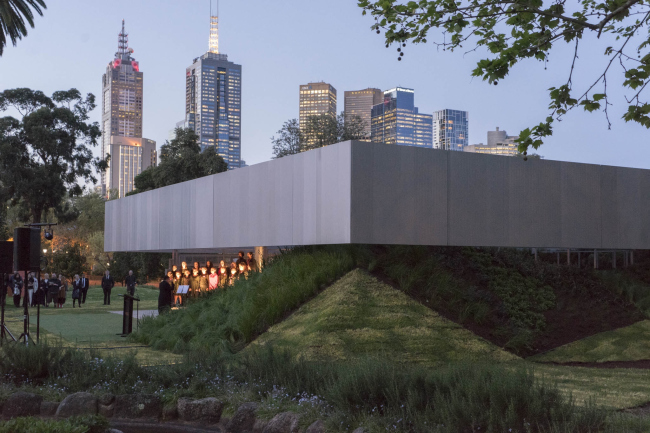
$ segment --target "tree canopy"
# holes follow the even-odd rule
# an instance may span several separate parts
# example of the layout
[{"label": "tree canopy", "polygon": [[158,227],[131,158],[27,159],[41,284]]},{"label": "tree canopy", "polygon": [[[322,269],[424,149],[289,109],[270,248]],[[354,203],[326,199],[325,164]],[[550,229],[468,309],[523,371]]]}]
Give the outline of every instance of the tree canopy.
[{"label": "tree canopy", "polygon": [[162,145],[160,151],[160,163],[155,167],[151,167],[135,177],[134,181],[136,189],[128,195],[134,194],[222,172],[227,171],[227,164],[214,148],[205,149],[202,153],[198,141],[198,137],[193,130],[186,128],[175,128],[176,137]]},{"label": "tree canopy", "polygon": [[46,7],[44,0],[0,0],[0,56],[2,56],[4,48],[7,44],[7,36],[15,47],[18,40],[27,35],[27,25],[34,27],[34,14],[31,8],[42,17],[43,11]]},{"label": "tree canopy", "polygon": [[365,132],[365,127],[361,118],[357,116],[350,116],[346,118],[342,113],[337,116],[324,114],[309,116],[302,130],[297,119],[292,119],[284,123],[281,129],[272,138],[274,159],[289,155],[349,140],[367,139]]},{"label": "tree canopy", "polygon": [[0,112],[13,108],[21,115],[20,119],[9,116],[0,118],[0,184],[13,204],[31,217],[32,222],[40,222],[43,215],[52,208],[60,222],[65,222],[74,218],[70,203],[66,198],[82,195],[84,189],[82,181],[96,183],[95,171],[106,168],[106,162],[93,157],[91,148],[95,146],[101,133],[97,122],[89,123],[89,112],[95,108],[95,97],[90,93],[84,98],[77,89],[54,92],[51,98],[42,92],[20,87],[0,93]]},{"label": "tree canopy", "polygon": [[[537,125],[520,132],[519,150],[524,153],[530,147],[538,148],[552,132],[553,122],[562,120],[569,110],[580,107],[589,112],[602,110],[610,127],[608,109],[612,104],[608,90],[608,81],[611,90],[613,70],[619,68],[627,106],[623,120],[637,122],[650,129],[650,105],[642,94],[648,85],[650,76],[650,3],[646,0],[584,0],[569,4],[562,0],[545,1],[541,0],[426,0],[412,1],[390,0],[357,0],[364,14],[369,13],[376,19],[371,28],[379,34],[384,30],[386,47],[396,43],[400,61],[407,43],[425,43],[429,40],[441,50],[486,51],[488,55],[479,61],[472,74],[495,85],[506,76],[515,65],[527,59],[548,62],[552,49],[558,45],[571,44],[572,57],[566,78],[549,90],[549,116]],[[586,83],[575,83],[574,73],[581,51],[581,45],[588,42],[590,46],[600,45],[604,57],[600,69],[594,69],[594,80]]]}]

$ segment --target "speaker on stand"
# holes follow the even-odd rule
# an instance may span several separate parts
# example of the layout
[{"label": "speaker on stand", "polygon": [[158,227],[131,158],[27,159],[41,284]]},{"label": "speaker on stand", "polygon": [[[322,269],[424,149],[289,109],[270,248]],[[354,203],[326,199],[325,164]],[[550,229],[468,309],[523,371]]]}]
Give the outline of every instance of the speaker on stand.
[{"label": "speaker on stand", "polygon": [[37,273],[40,269],[40,253],[41,243],[40,228],[24,227],[14,229],[14,267],[16,271],[24,271],[24,296],[23,300],[24,312],[24,329],[19,339],[24,339],[25,345],[29,344],[30,337],[29,330],[29,307],[27,287],[28,273],[33,271]]}]

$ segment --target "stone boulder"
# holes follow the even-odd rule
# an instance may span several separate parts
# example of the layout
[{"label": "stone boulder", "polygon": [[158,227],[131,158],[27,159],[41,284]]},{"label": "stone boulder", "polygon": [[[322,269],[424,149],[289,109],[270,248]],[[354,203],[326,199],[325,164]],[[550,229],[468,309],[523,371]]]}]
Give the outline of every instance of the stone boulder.
[{"label": "stone boulder", "polygon": [[108,393],[106,394],[102,394],[98,399],[98,403],[101,405],[108,406],[113,404],[115,400],[115,395]]},{"label": "stone boulder", "polygon": [[256,403],[249,402],[241,405],[239,407],[233,416],[227,424],[226,428],[226,432],[231,433],[242,433],[252,431],[256,421],[256,416],[255,414],[258,407]]},{"label": "stone boulder", "polygon": [[18,392],[13,394],[4,402],[2,413],[4,418],[10,419],[13,418],[31,416],[38,416],[40,413],[43,397],[35,394],[23,392]]},{"label": "stone boulder", "polygon": [[176,405],[168,405],[163,408],[163,421],[172,421],[178,419],[178,413]]},{"label": "stone boulder", "polygon": [[189,398],[179,398],[177,405],[178,418],[183,421],[188,421],[215,424],[220,421],[223,408],[223,404],[215,398],[211,397],[198,400]]},{"label": "stone boulder", "polygon": [[264,429],[262,433],[298,433],[299,429],[298,425],[299,417],[295,413],[291,412],[285,412],[279,414],[272,418]]},{"label": "stone boulder", "polygon": [[365,429],[362,427],[360,427],[356,429],[351,433],[366,433]]},{"label": "stone boulder", "polygon": [[56,412],[56,416],[62,418],[67,418],[72,416],[93,415],[97,414],[98,408],[98,399],[95,395],[85,392],[79,392],[67,396],[60,404]]},{"label": "stone boulder", "polygon": [[113,417],[131,419],[138,418],[153,419],[157,420],[160,418],[162,411],[162,404],[159,397],[154,395],[138,394],[131,395],[116,395],[113,412]]},{"label": "stone boulder", "polygon": [[318,420],[313,423],[306,429],[305,433],[325,433],[325,425],[323,421],[322,420]]},{"label": "stone boulder", "polygon": [[47,417],[51,417],[55,416],[56,413],[59,406],[58,402],[43,401],[41,402],[40,411],[40,415],[43,416]]}]

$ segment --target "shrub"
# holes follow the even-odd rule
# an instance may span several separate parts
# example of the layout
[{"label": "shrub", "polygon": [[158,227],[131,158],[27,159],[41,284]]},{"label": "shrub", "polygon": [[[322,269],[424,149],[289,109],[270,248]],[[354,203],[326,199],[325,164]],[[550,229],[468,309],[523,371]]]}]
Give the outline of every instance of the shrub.
[{"label": "shrub", "polygon": [[19,432],[40,433],[104,433],[109,426],[108,421],[102,416],[96,415],[94,416],[72,417],[66,420],[43,420],[39,418],[29,417],[23,417],[4,422],[0,422],[0,433],[15,433]]}]

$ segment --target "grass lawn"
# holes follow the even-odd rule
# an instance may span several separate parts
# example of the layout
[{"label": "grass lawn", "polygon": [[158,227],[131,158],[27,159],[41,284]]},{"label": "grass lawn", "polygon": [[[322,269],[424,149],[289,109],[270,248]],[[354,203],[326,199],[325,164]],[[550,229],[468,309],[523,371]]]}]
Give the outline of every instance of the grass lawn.
[{"label": "grass lawn", "polygon": [[[109,312],[114,311],[121,311],[123,307],[123,299],[117,295],[126,293],[125,287],[117,286],[112,290],[111,305],[103,306],[103,292],[100,286],[91,286],[88,292],[86,303],[80,308],[73,308],[70,291],[63,308],[40,307],[40,338],[53,343],[86,349],[93,348],[98,349],[102,355],[118,355],[136,350],[138,360],[144,363],[155,363],[178,362],[182,357],[167,352],[159,351],[134,343],[128,342],[118,335],[122,329],[122,315]],[[23,309],[14,307],[11,298],[7,298],[6,317],[8,327],[16,339],[23,332]],[[137,286],[136,296],[141,299],[140,310],[148,310],[157,309],[158,289],[150,286]],[[36,308],[30,308],[30,331],[32,338],[36,339]],[[134,320],[134,331],[137,326]]]},{"label": "grass lawn", "polygon": [[349,273],[316,297],[302,306],[286,320],[272,327],[248,347],[270,345],[278,349],[291,351],[310,360],[343,360],[371,356],[384,356],[396,361],[433,366],[443,363],[464,360],[491,361],[512,361],[518,358],[470,332],[459,325],[448,320],[404,294],[381,282],[363,271],[358,269]]},{"label": "grass lawn", "polygon": [[559,389],[572,395],[578,405],[584,405],[590,398],[598,405],[612,409],[620,409],[638,406],[650,402],[650,370],[636,369],[606,369],[537,364],[533,366],[537,378],[557,383]]},{"label": "grass lawn", "polygon": [[548,352],[528,358],[528,360],[539,362],[555,362],[559,363],[572,362],[594,362],[650,360],[650,320],[645,320],[626,327],[601,333],[570,343]]}]

